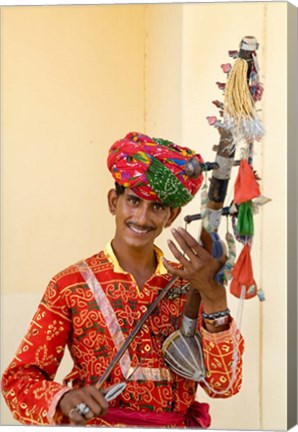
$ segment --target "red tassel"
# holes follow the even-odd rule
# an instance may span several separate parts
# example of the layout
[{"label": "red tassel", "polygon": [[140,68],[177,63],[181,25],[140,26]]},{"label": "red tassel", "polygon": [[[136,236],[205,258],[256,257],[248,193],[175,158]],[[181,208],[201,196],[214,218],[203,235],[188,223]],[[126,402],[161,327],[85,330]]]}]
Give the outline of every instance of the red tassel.
[{"label": "red tassel", "polygon": [[261,192],[255,176],[253,172],[251,167],[246,159],[242,159],[240,162],[240,165],[234,188],[234,200],[235,204],[240,204],[251,200],[256,197],[260,196]]},{"label": "red tassel", "polygon": [[236,263],[231,273],[233,277],[232,281],[230,285],[230,292],[239,299],[241,295],[242,287],[245,286],[245,300],[254,297],[257,293],[256,284],[253,275],[252,263],[250,253],[250,247],[248,243],[246,243],[242,250]]}]

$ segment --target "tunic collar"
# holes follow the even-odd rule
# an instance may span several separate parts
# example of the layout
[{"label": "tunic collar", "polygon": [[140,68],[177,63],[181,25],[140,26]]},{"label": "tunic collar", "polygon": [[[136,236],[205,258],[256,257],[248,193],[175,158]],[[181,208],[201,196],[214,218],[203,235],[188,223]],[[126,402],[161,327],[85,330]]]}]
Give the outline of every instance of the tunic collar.
[{"label": "tunic collar", "polygon": [[[110,241],[106,246],[104,250],[105,255],[112,264],[115,272],[127,274],[128,272],[124,271],[120,265],[114,252]],[[157,262],[157,266],[154,274],[157,275],[162,275],[167,273],[167,270],[164,265],[162,261],[162,259],[164,255],[162,251],[155,244],[154,246],[154,251],[156,256]]]}]

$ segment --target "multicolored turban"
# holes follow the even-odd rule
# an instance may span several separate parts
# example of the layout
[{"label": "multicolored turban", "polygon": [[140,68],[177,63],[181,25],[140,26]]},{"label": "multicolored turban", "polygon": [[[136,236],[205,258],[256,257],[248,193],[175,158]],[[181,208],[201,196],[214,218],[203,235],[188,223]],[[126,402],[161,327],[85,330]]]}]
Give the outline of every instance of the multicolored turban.
[{"label": "multicolored turban", "polygon": [[132,189],[134,193],[143,199],[163,202],[165,204],[173,208],[180,207],[188,203],[195,195],[201,186],[203,178],[202,173],[194,178],[190,178],[185,172],[185,164],[195,157],[199,163],[203,162],[202,157],[194,151],[188,148],[179,146],[169,141],[151,137],[135,132],[131,132],[122,139],[115,142],[109,150],[107,165],[115,180],[120,185]]}]

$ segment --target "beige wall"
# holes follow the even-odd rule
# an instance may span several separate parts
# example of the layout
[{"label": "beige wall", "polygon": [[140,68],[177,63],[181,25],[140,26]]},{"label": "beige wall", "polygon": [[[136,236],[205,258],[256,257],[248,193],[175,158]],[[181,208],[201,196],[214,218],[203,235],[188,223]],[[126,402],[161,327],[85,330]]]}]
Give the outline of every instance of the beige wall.
[{"label": "beige wall", "polygon": [[[113,234],[113,225],[106,207],[106,191],[113,184],[105,166],[106,152],[111,143],[131,130],[142,130],[153,136],[160,136],[197,149],[207,161],[215,159],[210,147],[217,142],[217,132],[206,123],[206,116],[218,113],[210,101],[222,97],[214,82],[224,80],[219,64],[229,61],[227,50],[238,48],[239,40],[246,34],[254,34],[261,44],[259,58],[265,91],[261,114],[267,129],[266,138],[256,145],[255,165],[262,178],[262,191],[273,200],[257,215],[253,258],[256,279],[265,292],[267,300],[262,304],[256,299],[245,302],[242,329],[246,342],[242,391],[230,400],[210,400],[199,390],[199,399],[210,402],[214,429],[286,429],[286,236],[286,140],[287,6],[285,2],[261,3],[30,7],[1,8],[2,49],[2,135],[3,223],[1,317],[2,334],[1,364],[2,370],[11,359],[50,277],[64,267],[101,249]],[[200,211],[198,198],[183,210],[179,223],[183,223],[183,216]],[[10,415],[1,398],[1,424],[16,424]],[[238,301],[229,296],[232,312],[237,315]],[[69,369],[67,358],[59,374],[59,379]],[[167,232],[158,243],[166,249]],[[199,227],[190,225],[193,234]]]},{"label": "beige wall", "polygon": [[[233,417],[237,418],[236,427],[240,429],[284,429],[286,424],[286,322],[282,320],[273,328],[272,317],[281,313],[286,317],[286,236],[283,228],[286,224],[286,114],[285,110],[287,77],[286,62],[286,5],[281,3],[274,4],[258,3],[241,3],[239,4],[211,4],[201,10],[195,5],[186,5],[184,9],[184,40],[183,111],[184,143],[197,139],[198,147],[204,148],[203,154],[213,160],[214,156],[211,151],[212,144],[217,142],[217,132],[206,124],[206,115],[217,114],[217,110],[213,108],[211,101],[221,97],[215,82],[225,79],[219,65],[228,61],[227,50],[237,48],[236,43],[244,35],[253,34],[261,44],[258,54],[261,70],[261,79],[265,87],[264,99],[260,107],[264,109],[261,114],[267,131],[265,138],[259,143],[255,143],[255,166],[262,180],[261,184],[263,193],[272,199],[256,218],[257,227],[253,248],[253,260],[255,275],[258,284],[265,292],[267,300],[261,305],[256,298],[245,302],[242,329],[246,343],[244,359],[243,388],[239,395],[225,402],[217,400],[212,403],[214,410],[214,420],[219,428],[222,423],[232,428],[231,412],[235,413]],[[239,302],[231,297],[232,309],[236,317]],[[197,47],[198,41],[204,41],[199,52]],[[194,209],[197,204],[193,202],[189,207]],[[279,255],[273,245],[278,245]],[[278,21],[278,35],[276,26]]]}]

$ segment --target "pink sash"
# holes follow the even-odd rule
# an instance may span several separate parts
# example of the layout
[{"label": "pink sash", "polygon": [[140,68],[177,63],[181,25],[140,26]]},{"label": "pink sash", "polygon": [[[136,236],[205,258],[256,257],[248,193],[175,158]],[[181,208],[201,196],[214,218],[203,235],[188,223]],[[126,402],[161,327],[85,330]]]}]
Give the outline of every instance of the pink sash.
[{"label": "pink sash", "polygon": [[141,411],[137,412],[128,408],[116,408],[110,407],[106,415],[102,417],[104,421],[112,424],[118,424],[138,426],[184,426],[206,428],[210,426],[211,420],[209,413],[209,405],[206,403],[200,403],[196,401],[188,409],[185,414],[177,412],[168,412],[160,413],[145,411]]}]

